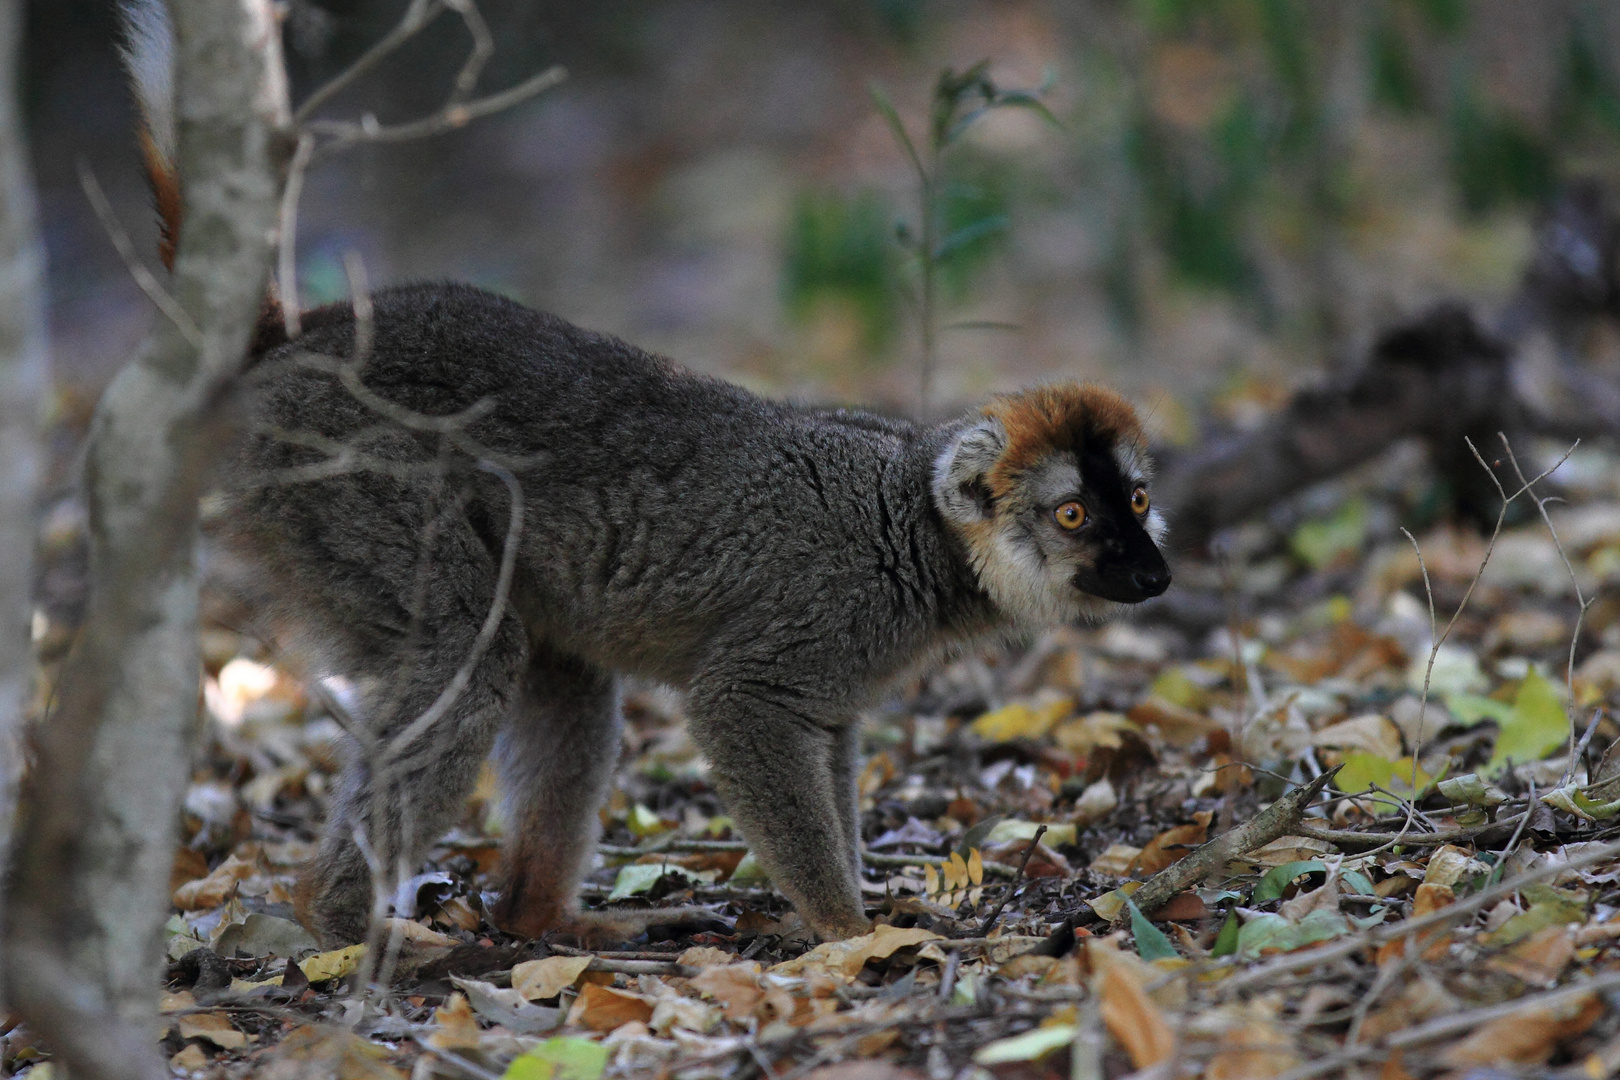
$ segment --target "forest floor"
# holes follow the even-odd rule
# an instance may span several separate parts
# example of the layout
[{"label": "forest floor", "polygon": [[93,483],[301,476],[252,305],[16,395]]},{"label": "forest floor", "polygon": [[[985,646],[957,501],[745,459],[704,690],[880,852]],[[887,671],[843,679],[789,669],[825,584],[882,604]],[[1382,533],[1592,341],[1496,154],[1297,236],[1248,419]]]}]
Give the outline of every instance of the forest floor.
[{"label": "forest floor", "polygon": [[[1551,478],[1515,499],[1497,538],[1434,518],[1437,493],[1419,451],[1408,447],[1224,537],[1218,562],[1179,561],[1166,601],[1105,626],[1057,631],[1016,649],[966,656],[903,687],[868,717],[861,793],[871,935],[818,947],[744,852],[683,728],[679,695],[649,686],[630,690],[624,767],[603,816],[601,859],[583,891],[587,907],[686,906],[696,918],[595,952],[570,939],[516,940],[489,925],[501,826],[492,782],[481,785],[460,825],[395,896],[386,936],[367,947],[323,952],[291,918],[295,867],[312,852],[338,761],[341,731],[317,694],[280,669],[256,639],[218,624],[204,631],[206,746],[186,800],[185,843],[176,856],[163,1048],[176,1072],[209,1077],[719,1077],[774,1080],[994,1077],[1612,1076],[1620,1066],[1620,759],[1613,713],[1620,682],[1620,458],[1581,446]],[[1144,881],[1272,807],[1273,838],[1257,848],[1203,856],[1195,880],[1146,916],[1129,897]],[[5,1034],[0,1071],[44,1080],[50,1066],[24,1029]],[[1277,800],[1337,765],[1331,784],[1299,813]]]}]

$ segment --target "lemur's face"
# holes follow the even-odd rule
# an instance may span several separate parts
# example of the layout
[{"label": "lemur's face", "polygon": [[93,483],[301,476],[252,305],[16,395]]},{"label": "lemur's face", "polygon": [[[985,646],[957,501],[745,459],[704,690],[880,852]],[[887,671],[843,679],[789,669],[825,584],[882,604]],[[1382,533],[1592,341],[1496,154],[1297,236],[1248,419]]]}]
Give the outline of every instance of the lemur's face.
[{"label": "lemur's face", "polygon": [[1156,542],[1164,533],[1163,516],[1153,508],[1142,456],[1127,445],[1109,446],[1086,445],[1080,450],[1054,453],[1024,476],[1016,519],[1006,525],[1025,534],[1027,543],[1037,549],[1051,588],[1073,590],[1082,596],[1132,605],[1162,594],[1170,585],[1170,573]]},{"label": "lemur's face", "polygon": [[1164,593],[1172,578],[1158,545],[1166,524],[1152,501],[1149,485],[1151,468],[1134,411],[1117,395],[1097,387],[1071,385],[1038,389],[996,399],[978,420],[958,435],[936,465],[936,501],[963,538],[982,586],[1000,609],[1015,622],[1032,627],[1108,616],[1121,604],[1138,603]]}]

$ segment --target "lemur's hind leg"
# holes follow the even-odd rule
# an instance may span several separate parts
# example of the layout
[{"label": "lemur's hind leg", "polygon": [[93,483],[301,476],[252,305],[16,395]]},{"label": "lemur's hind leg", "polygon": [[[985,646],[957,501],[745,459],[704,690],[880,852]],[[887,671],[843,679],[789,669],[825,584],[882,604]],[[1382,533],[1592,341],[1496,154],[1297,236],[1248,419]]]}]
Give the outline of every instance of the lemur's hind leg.
[{"label": "lemur's hind leg", "polygon": [[499,729],[514,706],[530,646],[520,621],[505,613],[486,642],[480,629],[497,598],[498,557],[473,528],[454,492],[425,492],[388,477],[355,474],[304,491],[299,484],[270,489],[242,512],[271,558],[285,602],[302,616],[312,637],[326,644],[330,662],[365,689],[347,764],[339,780],[318,854],[304,871],[297,899],[300,918],[328,945],[365,939],[378,887],[388,891],[399,874],[412,874],[428,846],[457,820]]},{"label": "lemur's hind leg", "polygon": [[497,742],[497,754],[505,795],[507,840],[505,890],[492,915],[497,927],[531,938],[578,922],[576,896],[580,881],[590,868],[599,834],[598,811],[610,790],[618,757],[623,726],[614,677],[572,657],[557,655],[538,646],[526,673],[519,701]]}]

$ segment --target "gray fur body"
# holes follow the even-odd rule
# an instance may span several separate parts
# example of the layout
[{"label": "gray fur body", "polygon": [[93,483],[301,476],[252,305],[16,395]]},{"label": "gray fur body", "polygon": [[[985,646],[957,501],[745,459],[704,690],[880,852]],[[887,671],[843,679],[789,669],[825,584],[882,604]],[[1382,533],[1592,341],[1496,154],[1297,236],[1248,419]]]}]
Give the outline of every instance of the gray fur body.
[{"label": "gray fur body", "polygon": [[[609,786],[620,734],[614,676],[639,674],[686,689],[693,737],[711,764],[713,782],[769,873],[819,933],[843,937],[868,925],[859,900],[855,714],[886,681],[949,645],[1003,625],[930,493],[949,432],[860,414],[793,408],[687,372],[625,344],[466,287],[434,286],[387,291],[376,296],[376,339],[362,377],[374,392],[419,413],[440,417],[488,400],[494,407],[466,432],[488,450],[519,460],[524,509],[515,578],[501,625],[459,699],[378,784],[364,754],[346,772],[314,875],[307,914],[329,940],[359,939],[370,911],[371,877],[353,833],[362,823],[385,867],[410,866],[453,819],[498,738],[511,843],[501,922],[534,933],[559,923],[593,854],[596,811]],[[511,505],[505,485],[460,451],[441,453],[440,437],[384,424],[331,376],[296,366],[297,352],[350,356],[356,326],[346,307],[315,314],[301,340],[266,355],[251,406],[255,426],[232,473],[231,538],[269,572],[279,616],[316,649],[319,666],[370,687],[363,722],[385,741],[427,709],[467,658],[493,599]],[[262,476],[321,456],[262,430],[268,427],[361,445],[371,457],[444,466],[406,477],[363,469],[311,483],[257,483]]]}]

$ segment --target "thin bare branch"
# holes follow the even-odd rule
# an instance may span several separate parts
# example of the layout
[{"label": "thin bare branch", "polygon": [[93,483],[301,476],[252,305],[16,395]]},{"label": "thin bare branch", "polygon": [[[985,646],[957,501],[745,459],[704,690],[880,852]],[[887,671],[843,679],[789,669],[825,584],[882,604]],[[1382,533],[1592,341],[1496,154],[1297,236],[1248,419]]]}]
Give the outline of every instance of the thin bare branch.
[{"label": "thin bare branch", "polygon": [[293,115],[294,126],[302,128],[314,112],[360,77],[372,70],[393,53],[446,9],[443,0],[411,0],[410,5],[398,23],[381,39],[345,70],[311,94],[299,107]]},{"label": "thin bare branch", "polygon": [[474,120],[512,107],[561,83],[568,75],[562,66],[554,66],[506,90],[476,100],[450,105],[427,117],[394,125],[383,125],[369,114],[358,121],[311,121],[306,128],[318,134],[331,137],[331,141],[319,147],[316,156],[322,158],[361,142],[387,143],[409,141],[455,130]]},{"label": "thin bare branch", "polygon": [[194,320],[140,259],[127,232],[123,227],[88,163],[82,159],[78,162],[78,173],[82,189],[131,277],[154,304],[194,348],[202,348],[203,336]]},{"label": "thin bare branch", "polygon": [[296,236],[298,209],[304,178],[314,150],[315,140],[311,134],[300,135],[295,152],[289,166],[280,209],[279,243],[277,276],[285,332],[289,340],[294,340],[301,335],[301,305],[298,293],[296,267]]}]

